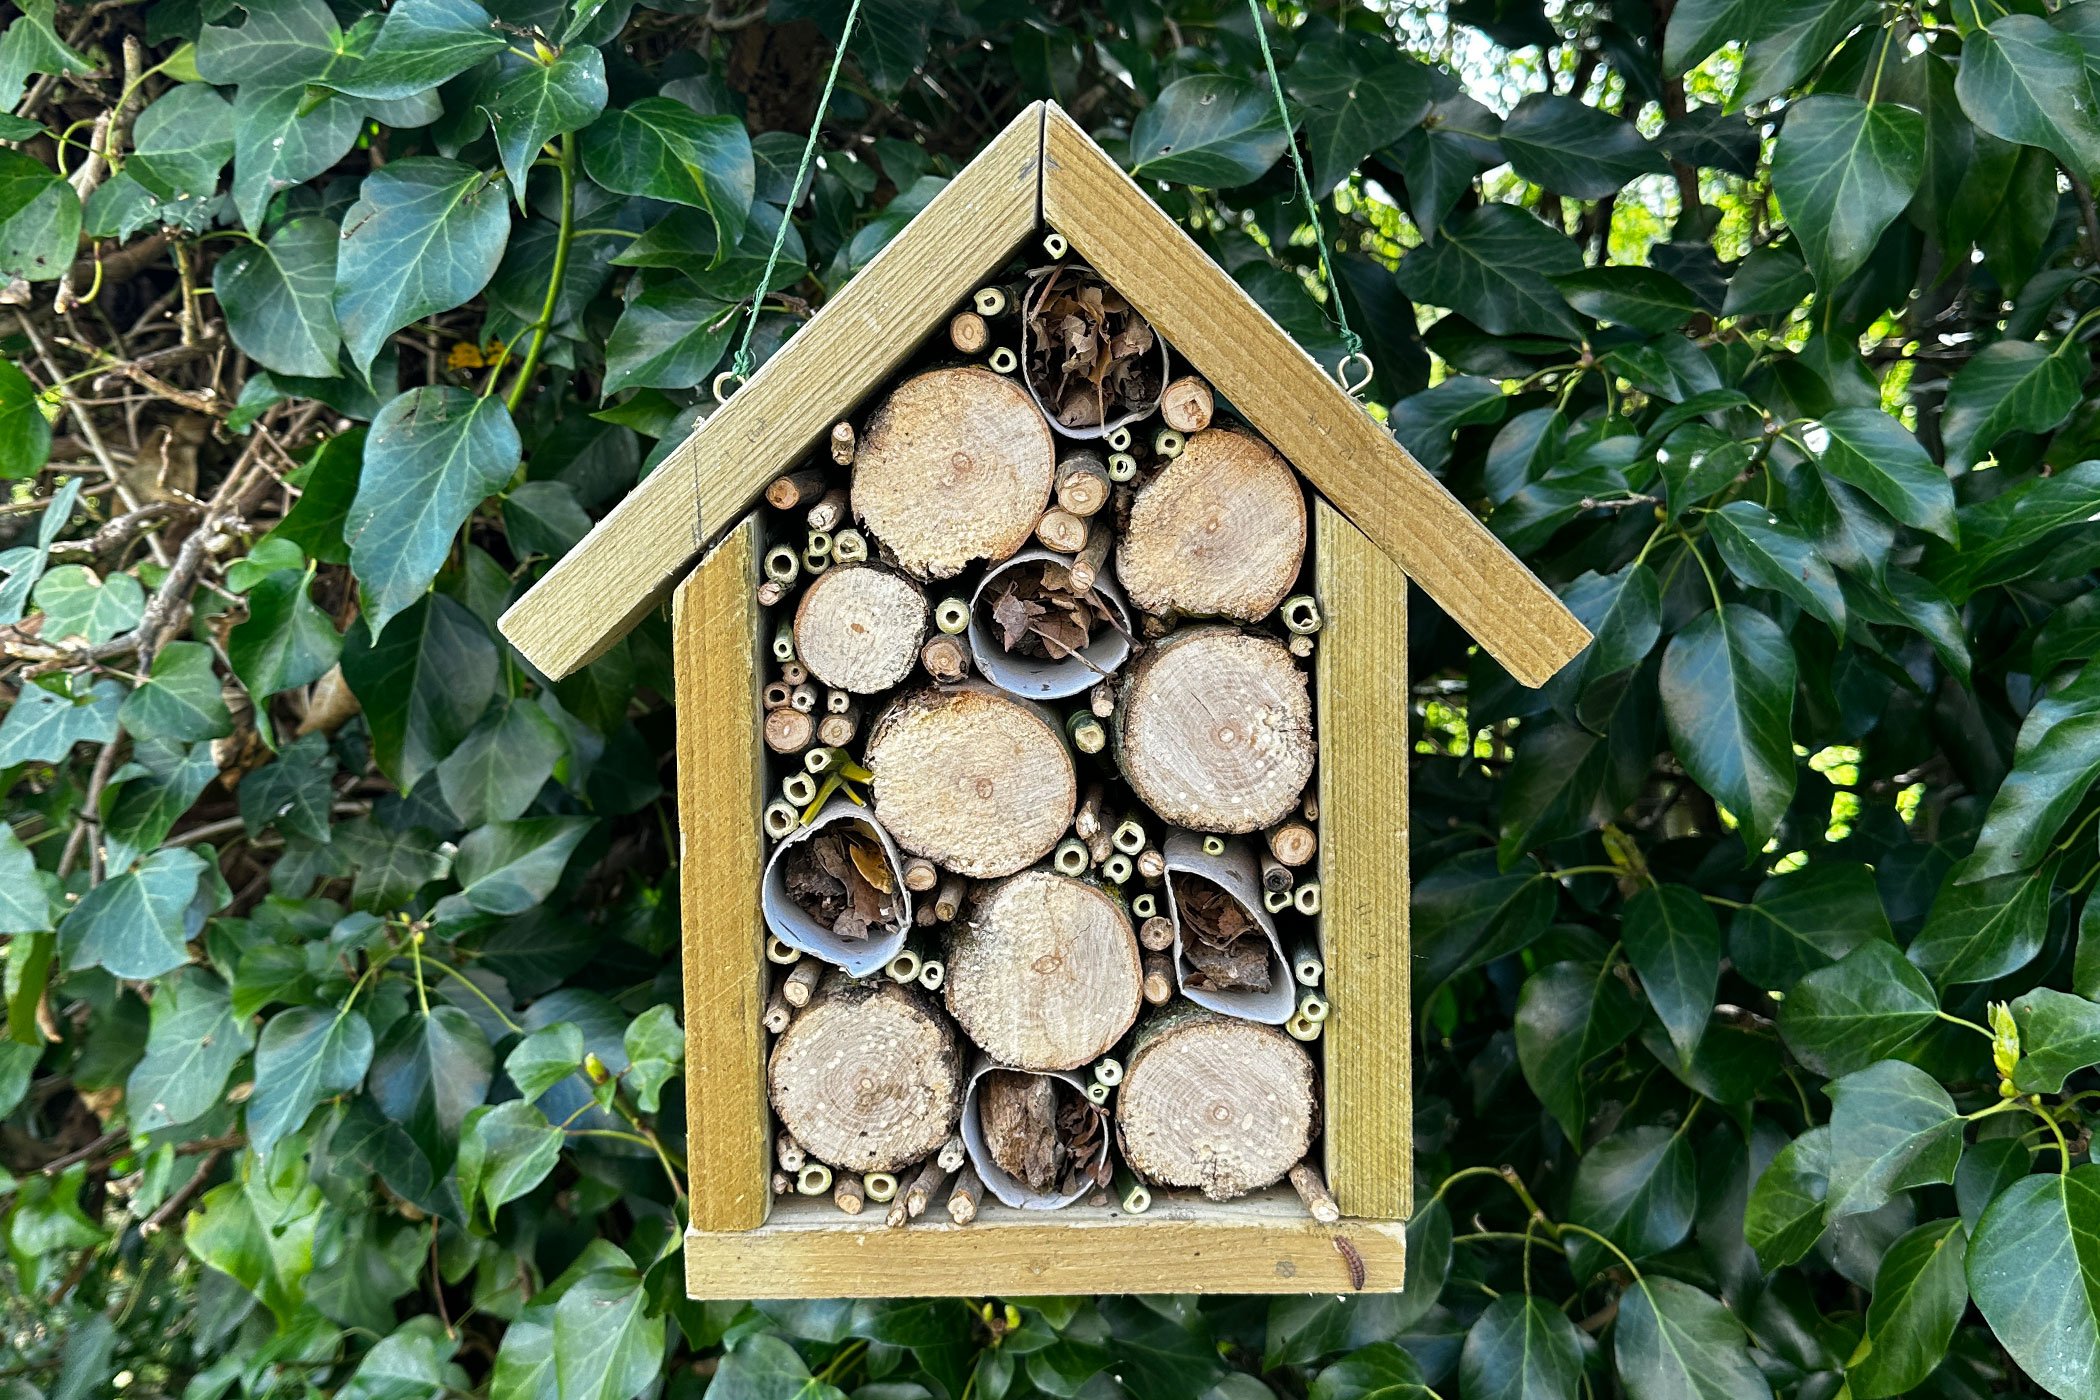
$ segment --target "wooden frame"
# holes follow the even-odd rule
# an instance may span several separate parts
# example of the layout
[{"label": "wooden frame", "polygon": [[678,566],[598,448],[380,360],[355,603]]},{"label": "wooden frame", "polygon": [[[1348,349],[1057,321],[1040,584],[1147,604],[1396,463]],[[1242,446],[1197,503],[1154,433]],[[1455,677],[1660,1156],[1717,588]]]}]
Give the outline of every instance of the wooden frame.
[{"label": "wooden frame", "polygon": [[1270,1293],[1398,1290],[1405,1280],[1405,1226],[1412,1200],[1405,753],[1405,643],[1405,579],[1398,568],[1329,502],[1314,499],[1313,574],[1326,621],[1316,661],[1324,953],[1333,1008],[1325,1032],[1324,1111],[1327,1175],[1345,1219],[1320,1226],[1287,1187],[1218,1205],[1193,1196],[1161,1196],[1145,1215],[1081,1205],[1054,1212],[1019,1211],[988,1202],[968,1227],[925,1218],[894,1231],[875,1213],[845,1216],[828,1199],[772,1198],[761,1008],[767,973],[757,900],[718,897],[722,889],[756,890],[764,872],[758,817],[769,789],[765,758],[751,725],[761,683],[760,518],[749,515],[674,593],[686,1011],[690,1226],[686,1240],[687,1293],[693,1298],[1002,1295],[1147,1291]]}]

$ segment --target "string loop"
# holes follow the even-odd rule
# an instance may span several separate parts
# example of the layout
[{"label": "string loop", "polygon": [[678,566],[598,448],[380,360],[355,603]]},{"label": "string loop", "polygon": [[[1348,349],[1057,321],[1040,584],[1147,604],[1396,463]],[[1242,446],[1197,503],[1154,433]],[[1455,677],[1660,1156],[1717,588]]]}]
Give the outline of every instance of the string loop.
[{"label": "string loop", "polygon": [[[1337,369],[1337,378],[1352,397],[1361,392],[1372,376],[1372,361],[1363,351],[1363,340],[1349,326],[1337,278],[1331,263],[1318,203],[1312,194],[1305,165],[1292,130],[1286,99],[1263,22],[1261,0],[1248,0],[1248,6],[1281,122],[1287,134],[1287,150],[1299,192],[1313,226],[1321,272],[1345,354]],[[1360,361],[1362,376],[1351,388],[1349,370]]]}]

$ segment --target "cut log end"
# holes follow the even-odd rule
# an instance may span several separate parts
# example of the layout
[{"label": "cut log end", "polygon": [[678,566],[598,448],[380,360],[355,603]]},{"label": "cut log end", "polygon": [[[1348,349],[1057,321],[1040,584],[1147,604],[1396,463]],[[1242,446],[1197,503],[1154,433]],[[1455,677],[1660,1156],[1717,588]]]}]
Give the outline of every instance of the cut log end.
[{"label": "cut log end", "polygon": [[794,629],[796,652],[814,676],[841,691],[867,694],[891,688],[909,676],[928,626],[929,610],[925,595],[915,583],[875,564],[831,568],[810,583],[797,610]]},{"label": "cut log end", "polygon": [[1234,431],[1208,430],[1189,438],[1183,451],[1138,492],[1116,556],[1118,575],[1131,602],[1145,613],[1227,617],[1252,622],[1272,612],[1298,583],[1307,544],[1304,494],[1289,464],[1262,440]]},{"label": "cut log end", "polygon": [[1004,560],[1026,544],[1050,500],[1054,482],[1055,448],[1048,425],[1020,385],[980,367],[932,370],[904,382],[870,417],[855,453],[852,496],[855,513],[907,571],[920,578],[949,578],[976,560]]},{"label": "cut log end", "polygon": [[956,1040],[940,1013],[915,989],[893,982],[858,984],[835,978],[779,1038],[769,1064],[770,1097],[777,1118],[812,1157],[844,1169],[860,1172],[895,1171],[936,1151],[953,1134],[960,1110],[962,1082]]},{"label": "cut log end", "polygon": [[1026,871],[987,890],[949,943],[945,992],[948,1008],[966,1034],[1001,1064],[1036,1071],[1074,1070],[1102,1057],[1129,1030],[1141,1005],[1143,972],[1135,934],[1119,903],[1094,885],[1045,871]]},{"label": "cut log end", "polygon": [[1070,824],[1078,794],[1073,762],[1061,725],[1045,711],[978,683],[948,689],[922,691],[901,697],[874,723],[865,754],[876,812],[894,839],[906,849],[967,877],[992,878],[1013,874],[1049,853]]},{"label": "cut log end", "polygon": [[1304,1157],[1316,1127],[1313,1060],[1301,1045],[1277,1029],[1179,1004],[1155,1013],[1142,1028],[1118,1095],[1117,1127],[1126,1161],[1147,1180],[1170,1187],[1200,1190],[1212,1200],[1229,1200],[1277,1182]]},{"label": "cut log end", "polygon": [[1210,426],[1215,409],[1214,395],[1209,385],[1202,379],[1191,375],[1175,379],[1167,385],[1161,396],[1160,414],[1169,427],[1183,434],[1193,434]]},{"label": "cut log end", "polygon": [[1316,749],[1307,679],[1278,641],[1221,627],[1203,627],[1174,634],[1130,668],[1117,711],[1117,757],[1123,773],[1139,797],[1167,822],[1204,832],[1247,833],[1270,825],[1291,811],[1312,774]]}]

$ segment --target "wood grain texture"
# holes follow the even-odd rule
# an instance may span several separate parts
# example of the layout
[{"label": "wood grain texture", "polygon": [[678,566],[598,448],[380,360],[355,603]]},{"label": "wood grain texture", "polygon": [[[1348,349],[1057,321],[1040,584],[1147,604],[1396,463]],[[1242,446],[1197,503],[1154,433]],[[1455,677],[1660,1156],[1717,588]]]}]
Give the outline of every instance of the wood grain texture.
[{"label": "wood grain texture", "polygon": [[723,534],[777,476],[826,437],[834,423],[892,375],[928,334],[943,326],[953,307],[1002,264],[1038,226],[1042,107],[1033,104],[942,190],[896,239],[822,306],[813,319],[502,617],[501,630],[542,672],[559,679],[598,656],[659,601],[707,542]]},{"label": "wood grain texture", "polygon": [[1588,643],[1589,634],[1569,611],[1474,516],[1375,422],[1066,115],[1053,105],[1045,111],[1043,173],[1043,218],[1138,308],[1167,341],[1303,474],[1525,685],[1540,686]]},{"label": "wood grain texture", "polygon": [[1326,1151],[1330,1186],[1345,1216],[1404,1221],[1412,1212],[1411,1030],[1408,850],[1408,713],[1406,579],[1396,565],[1330,503],[1320,498],[1314,508],[1315,588],[1325,620],[1316,655],[1322,898],[1327,992],[1333,1008],[1326,1025]]},{"label": "wood grain texture", "polygon": [[678,587],[673,602],[685,1020],[688,1160],[692,1221],[698,1228],[744,1230],[763,1222],[771,1198],[762,1014],[764,997],[764,926],[757,896],[765,872],[760,820],[766,781],[763,750],[754,725],[763,679],[757,653],[761,617],[755,594],[762,551],[759,518],[749,515]]},{"label": "wood grain texture", "polygon": [[[1345,1219],[1334,1225],[1318,1225],[1288,1186],[1222,1205],[1182,1196],[1160,1197],[1144,1216],[1080,1204],[1053,1212],[1013,1210],[986,1199],[973,1224],[954,1226],[934,1210],[904,1229],[886,1230],[879,1215],[846,1216],[828,1200],[782,1199],[764,1227],[746,1232],[689,1231],[686,1237],[687,1292],[692,1298],[804,1297],[1027,1296],[1142,1292],[1331,1293],[1398,1290],[1404,1275],[1404,1227],[1396,1223]],[[1361,1285],[1352,1280],[1350,1252],[1361,1265]]]}]

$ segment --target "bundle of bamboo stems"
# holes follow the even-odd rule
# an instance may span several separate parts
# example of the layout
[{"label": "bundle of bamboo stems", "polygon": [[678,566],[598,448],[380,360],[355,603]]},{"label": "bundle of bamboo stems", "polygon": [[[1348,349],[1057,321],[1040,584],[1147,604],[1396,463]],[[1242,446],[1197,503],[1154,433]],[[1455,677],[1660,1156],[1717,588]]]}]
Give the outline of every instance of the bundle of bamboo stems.
[{"label": "bundle of bamboo stems", "polygon": [[1015,267],[954,311],[939,342],[766,493],[771,534],[757,587],[773,630],[757,729],[780,783],[761,820],[777,847],[766,890],[773,980],[764,999],[778,1194],[823,1198],[874,1229],[928,1218],[965,1226],[989,1208],[1052,1208],[1080,1201],[1137,1214],[1161,1191],[1198,1190],[1221,1200],[1289,1180],[1319,1220],[1337,1214],[1309,1155],[1319,1131],[1319,1039],[1325,1022],[1313,717],[1307,662],[1322,624],[1321,603],[1305,590],[1305,488],[1276,451],[1228,412],[1117,291],[1054,248],[1052,267]]}]

